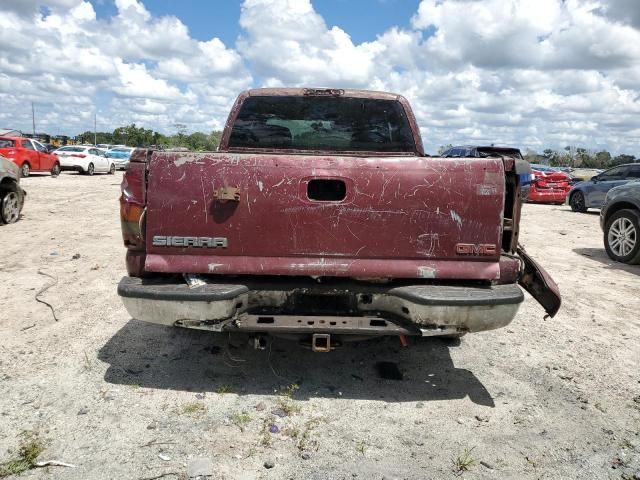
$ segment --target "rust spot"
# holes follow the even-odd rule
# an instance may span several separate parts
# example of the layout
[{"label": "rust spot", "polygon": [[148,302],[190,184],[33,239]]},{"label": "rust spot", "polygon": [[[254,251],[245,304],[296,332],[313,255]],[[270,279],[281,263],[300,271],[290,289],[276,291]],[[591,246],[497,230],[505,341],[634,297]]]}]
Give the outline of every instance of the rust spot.
[{"label": "rust spot", "polygon": [[224,186],[214,190],[213,195],[216,200],[223,203],[228,201],[232,201],[239,202],[241,194],[239,186],[232,187]]}]

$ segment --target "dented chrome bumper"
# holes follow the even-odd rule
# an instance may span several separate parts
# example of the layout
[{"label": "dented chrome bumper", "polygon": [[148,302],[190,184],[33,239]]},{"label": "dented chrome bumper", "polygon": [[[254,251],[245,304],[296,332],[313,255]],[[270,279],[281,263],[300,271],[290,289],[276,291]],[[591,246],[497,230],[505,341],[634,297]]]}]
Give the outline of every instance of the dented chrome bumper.
[{"label": "dented chrome bumper", "polygon": [[129,314],[136,319],[160,324],[215,331],[235,331],[265,333],[307,334],[322,333],[353,335],[405,335],[428,336],[461,334],[501,328],[511,322],[524,298],[521,288],[514,284],[486,286],[416,285],[389,286],[344,280],[326,284],[319,284],[302,280],[251,280],[243,283],[239,278],[230,279],[230,283],[210,283],[193,289],[179,280],[144,280],[124,276],[118,287],[118,291]]}]

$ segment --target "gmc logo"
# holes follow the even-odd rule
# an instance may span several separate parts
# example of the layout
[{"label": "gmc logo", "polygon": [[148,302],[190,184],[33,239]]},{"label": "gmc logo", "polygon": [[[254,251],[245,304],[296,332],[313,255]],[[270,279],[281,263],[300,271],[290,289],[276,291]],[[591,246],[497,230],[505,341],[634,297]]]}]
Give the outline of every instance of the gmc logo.
[{"label": "gmc logo", "polygon": [[456,254],[460,255],[481,256],[489,256],[497,254],[497,248],[495,244],[479,244],[458,243],[456,246]]}]

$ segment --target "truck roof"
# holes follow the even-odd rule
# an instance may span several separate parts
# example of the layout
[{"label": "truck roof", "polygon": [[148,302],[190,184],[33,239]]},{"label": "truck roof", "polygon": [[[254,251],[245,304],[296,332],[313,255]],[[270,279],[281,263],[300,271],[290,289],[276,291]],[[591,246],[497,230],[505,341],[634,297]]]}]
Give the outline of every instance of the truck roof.
[{"label": "truck roof", "polygon": [[316,95],[320,96],[325,95],[330,96],[332,95],[339,96],[391,100],[396,100],[403,97],[398,94],[388,92],[368,90],[327,88],[293,88],[288,87],[284,88],[261,88],[246,90],[245,94],[249,96],[295,96]]}]

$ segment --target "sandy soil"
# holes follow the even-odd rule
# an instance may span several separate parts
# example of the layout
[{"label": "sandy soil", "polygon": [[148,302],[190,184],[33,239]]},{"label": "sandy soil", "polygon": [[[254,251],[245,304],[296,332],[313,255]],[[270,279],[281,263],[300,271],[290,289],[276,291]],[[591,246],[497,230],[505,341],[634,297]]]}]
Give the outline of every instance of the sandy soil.
[{"label": "sandy soil", "polygon": [[[331,354],[315,354],[283,341],[275,341],[270,352],[226,348],[224,340],[208,333],[161,327],[131,320],[116,295],[116,284],[124,272],[117,203],[121,174],[90,177],[64,173],[58,179],[35,175],[22,182],[29,195],[23,217],[17,224],[0,227],[0,283],[0,462],[15,454],[23,430],[37,431],[46,444],[41,460],[62,460],[78,468],[48,467],[24,472],[23,478],[106,479],[185,478],[194,458],[210,459],[214,479],[381,479],[471,478],[566,479],[640,478],[640,268],[610,263],[604,252],[597,214],[573,214],[566,206],[527,205],[524,212],[522,242],[555,278],[564,293],[564,307],[555,319],[544,321],[542,309],[528,296],[516,320],[506,329],[467,336],[456,346],[434,339],[401,348],[396,338],[348,346]],[[382,360],[396,362],[405,378],[401,381],[379,379],[374,364]],[[53,280],[38,272],[48,273],[58,281],[40,297],[53,305],[59,321],[33,296]],[[468,450],[472,461],[468,471],[459,471],[454,462]],[[290,398],[283,394],[292,383],[300,387]],[[273,423],[280,433],[268,432]]]}]

